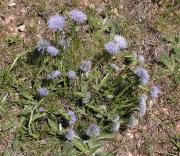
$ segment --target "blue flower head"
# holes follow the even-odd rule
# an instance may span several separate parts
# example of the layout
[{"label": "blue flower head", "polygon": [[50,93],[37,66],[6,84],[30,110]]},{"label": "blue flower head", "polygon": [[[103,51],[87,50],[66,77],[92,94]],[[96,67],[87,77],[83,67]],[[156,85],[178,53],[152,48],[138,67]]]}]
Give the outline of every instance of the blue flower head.
[{"label": "blue flower head", "polygon": [[91,61],[85,61],[80,65],[80,69],[84,72],[90,72],[91,71],[91,67],[92,65]]},{"label": "blue flower head", "polygon": [[144,117],[144,116],[146,112],[146,104],[147,96],[145,95],[141,95],[143,96],[139,97],[139,109],[138,113],[141,118]]},{"label": "blue flower head", "polygon": [[54,32],[61,31],[63,28],[65,24],[65,18],[62,16],[57,15],[50,17],[50,19],[48,21],[48,27],[54,31]]},{"label": "blue flower head", "polygon": [[69,129],[67,132],[66,136],[65,136],[67,140],[71,141],[74,137],[75,133],[73,129]]},{"label": "blue flower head", "polygon": [[75,112],[69,111],[68,110],[68,114],[70,117],[69,124],[71,125],[75,124],[75,123],[77,120],[77,118],[75,114],[73,113]]},{"label": "blue flower head", "polygon": [[59,51],[56,47],[52,46],[48,46],[47,48],[47,52],[52,56],[57,56],[59,52]]},{"label": "blue flower head", "polygon": [[48,93],[49,93],[47,88],[45,87],[41,87],[38,91],[39,96],[43,97],[48,95]]},{"label": "blue flower head", "polygon": [[118,53],[119,52],[119,48],[118,48],[117,44],[116,44],[113,42],[108,42],[110,43],[106,43],[104,47],[107,52],[112,55],[114,55]]},{"label": "blue flower head", "polygon": [[76,79],[76,75],[75,71],[70,70],[67,74],[67,77],[71,80],[72,80]]},{"label": "blue flower head", "polygon": [[120,123],[119,122],[115,122],[114,124],[113,122],[111,129],[110,129],[112,133],[118,132],[120,127]]},{"label": "blue flower head", "polygon": [[87,135],[91,137],[95,137],[99,135],[100,133],[100,127],[95,124],[92,124],[87,128],[86,133]]},{"label": "blue flower head", "polygon": [[58,70],[54,70],[56,71],[52,71],[47,77],[48,80],[52,80],[56,78],[61,75],[61,72]]},{"label": "blue flower head", "polygon": [[123,49],[127,47],[127,42],[125,38],[123,36],[119,35],[115,35],[114,38],[113,42],[117,45],[119,49]]},{"label": "blue flower head", "polygon": [[158,98],[158,96],[161,92],[159,87],[157,86],[153,86],[150,92],[151,98],[154,99]]},{"label": "blue flower head", "polygon": [[37,51],[41,53],[41,54],[45,54],[44,53],[46,49],[50,44],[48,41],[42,39],[40,40],[39,40],[36,47]]},{"label": "blue flower head", "polygon": [[148,70],[146,70],[142,67],[137,67],[137,68],[134,72],[140,79],[141,83],[145,85],[149,82],[150,76],[147,71]]},{"label": "blue flower head", "polygon": [[71,11],[70,10],[70,15],[71,19],[78,23],[84,23],[87,19],[87,15],[81,11],[75,9]]}]

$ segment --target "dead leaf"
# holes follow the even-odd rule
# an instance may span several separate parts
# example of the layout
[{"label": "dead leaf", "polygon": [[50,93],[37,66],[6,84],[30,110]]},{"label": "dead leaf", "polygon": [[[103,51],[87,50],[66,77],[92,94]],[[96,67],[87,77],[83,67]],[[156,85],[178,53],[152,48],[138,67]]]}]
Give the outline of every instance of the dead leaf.
[{"label": "dead leaf", "polygon": [[16,5],[16,3],[11,3],[7,6],[12,7]]},{"label": "dead leaf", "polygon": [[10,2],[8,6],[11,7],[15,6],[17,4],[13,1],[15,0],[10,0]]}]

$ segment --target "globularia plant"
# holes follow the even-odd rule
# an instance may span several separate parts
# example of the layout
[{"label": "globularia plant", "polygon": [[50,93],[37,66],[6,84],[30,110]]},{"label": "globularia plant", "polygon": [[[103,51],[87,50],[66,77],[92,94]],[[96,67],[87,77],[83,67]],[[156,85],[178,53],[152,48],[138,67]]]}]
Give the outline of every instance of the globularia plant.
[{"label": "globularia plant", "polygon": [[[73,149],[73,153],[69,152],[69,155],[88,155],[98,153],[100,148],[99,144],[94,144],[99,140],[111,137],[113,133],[119,132],[123,128],[135,128],[138,117],[143,117],[146,113],[146,103],[148,99],[148,93],[153,100],[158,97],[160,90],[156,85],[150,90],[148,86],[150,80],[150,76],[145,68],[144,60],[144,56],[128,52],[128,42],[122,35],[111,33],[108,35],[103,31],[105,26],[101,24],[99,26],[102,38],[98,51],[95,47],[94,55],[90,57],[79,57],[80,59],[75,61],[76,57],[75,51],[81,52],[81,50],[87,46],[78,34],[81,29],[85,25],[91,24],[86,14],[76,9],[71,11],[66,18],[61,15],[52,16],[48,21],[48,28],[52,31],[53,35],[52,40],[41,39],[37,44],[34,54],[31,54],[19,60],[19,65],[27,64],[27,70],[21,73],[21,69],[17,67],[13,70],[19,73],[14,77],[15,82],[12,86],[17,86],[20,97],[18,104],[22,111],[20,115],[19,133],[18,137],[26,136],[30,136],[36,139],[42,138],[48,135],[53,135],[57,137],[62,144],[62,153],[68,149]],[[24,74],[28,74],[24,81],[20,81]],[[115,64],[117,58],[121,61],[121,65]],[[104,152],[100,151],[101,155]]]}]

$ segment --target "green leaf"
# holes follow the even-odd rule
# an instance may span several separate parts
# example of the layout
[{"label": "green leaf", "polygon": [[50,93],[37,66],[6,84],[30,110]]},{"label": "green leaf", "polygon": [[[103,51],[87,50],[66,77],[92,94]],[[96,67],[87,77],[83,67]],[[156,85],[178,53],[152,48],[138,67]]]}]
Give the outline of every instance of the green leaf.
[{"label": "green leaf", "polygon": [[2,156],[12,156],[14,154],[10,151],[8,150],[4,152],[3,151]]},{"label": "green leaf", "polygon": [[63,151],[64,153],[68,153],[69,151],[73,150],[73,144],[69,142],[65,142],[63,147]]},{"label": "green leaf", "polygon": [[97,150],[101,149],[102,145],[101,146],[97,146],[92,148],[89,150],[89,154],[94,154],[98,151]]},{"label": "green leaf", "polygon": [[94,18],[96,17],[90,15],[88,18],[89,25],[93,28],[98,28],[99,27],[99,23],[97,19],[98,18]]},{"label": "green leaf", "polygon": [[0,131],[5,131],[12,128],[16,127],[17,123],[16,121],[10,121],[5,124],[0,125]]},{"label": "green leaf", "polygon": [[175,55],[175,59],[179,64],[180,62],[180,55],[176,55],[175,53],[174,57]]},{"label": "green leaf", "polygon": [[180,42],[180,32],[178,32],[175,37],[175,40],[178,45]]},{"label": "green leaf", "polygon": [[85,108],[89,109],[89,110],[100,114],[103,115],[104,113],[102,109],[96,106],[90,105],[91,104],[87,104],[86,103]]},{"label": "green leaf", "polygon": [[84,97],[84,93],[82,92],[75,92],[74,95],[79,97],[82,98]]},{"label": "green leaf", "polygon": [[160,58],[161,62],[168,68],[171,69],[171,64],[170,66],[171,63],[168,55],[164,53],[161,53]]},{"label": "green leaf", "polygon": [[90,154],[92,154],[96,153],[96,151],[100,149],[103,145],[98,143],[99,142],[95,139],[92,139],[88,141],[88,143]]},{"label": "green leaf", "polygon": [[74,146],[78,149],[85,154],[88,153],[88,148],[86,144],[79,138],[75,137],[77,138],[75,138],[71,141]]},{"label": "green leaf", "polygon": [[175,47],[173,50],[174,54],[180,54],[180,47]]},{"label": "green leaf", "polygon": [[33,133],[31,127],[29,127],[29,135],[33,137],[35,139],[39,139],[39,134]]},{"label": "green leaf", "polygon": [[179,84],[180,86],[180,73],[175,75],[175,80],[178,86]]},{"label": "green leaf", "polygon": [[32,94],[31,96],[28,92],[25,91],[22,91],[21,93],[24,98],[31,100],[33,100]]},{"label": "green leaf", "polygon": [[95,139],[99,140],[103,140],[110,139],[114,137],[114,134],[103,134],[99,136]]},{"label": "green leaf", "polygon": [[21,115],[27,116],[26,115],[30,114],[33,108],[32,106],[28,106],[26,105],[21,113]]},{"label": "green leaf", "polygon": [[16,137],[15,140],[13,142],[12,146],[14,151],[17,151],[20,147],[20,142]]},{"label": "green leaf", "polygon": [[173,49],[175,59],[179,64],[180,62],[180,47],[177,47]]},{"label": "green leaf", "polygon": [[115,155],[107,152],[100,151],[102,152],[100,152],[96,153],[96,156],[113,156]]},{"label": "green leaf", "polygon": [[4,104],[7,99],[8,95],[7,93],[2,99],[1,102],[1,104]]},{"label": "green leaf", "polygon": [[71,120],[70,119],[69,115],[63,110],[59,109],[55,112],[54,113],[55,115],[59,115],[63,118],[67,120]]},{"label": "green leaf", "polygon": [[86,93],[88,90],[88,85],[87,84],[83,84],[81,87],[81,91],[82,93]]},{"label": "green leaf", "polygon": [[65,142],[63,148],[63,152],[59,155],[63,156],[67,156],[67,154],[68,152],[68,156],[76,156],[76,155],[78,151],[74,148],[73,144],[69,142]]},{"label": "green leaf", "polygon": [[97,142],[99,141],[95,138],[92,138],[86,142],[89,148],[93,148],[98,146],[102,146],[103,145]]},{"label": "green leaf", "polygon": [[54,121],[50,119],[48,119],[48,123],[50,127],[53,131],[58,131],[58,124]]},{"label": "green leaf", "polygon": [[32,122],[38,119],[46,117],[48,115],[45,113],[38,113],[34,114],[32,118]]},{"label": "green leaf", "polygon": [[21,116],[20,119],[20,121],[18,127],[21,129],[23,125],[26,120],[26,117],[25,116]]},{"label": "green leaf", "polygon": [[176,43],[175,38],[176,37],[170,36],[165,36],[164,39],[169,42],[172,43],[176,44],[174,43]]}]

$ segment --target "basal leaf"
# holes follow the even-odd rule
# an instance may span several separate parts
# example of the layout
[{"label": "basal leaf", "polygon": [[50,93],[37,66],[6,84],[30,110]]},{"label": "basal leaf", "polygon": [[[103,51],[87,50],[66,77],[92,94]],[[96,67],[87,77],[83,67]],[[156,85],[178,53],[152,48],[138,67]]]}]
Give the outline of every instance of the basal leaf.
[{"label": "basal leaf", "polygon": [[38,113],[34,114],[32,118],[32,122],[38,119],[46,117],[48,115],[45,113]]},{"label": "basal leaf", "polygon": [[95,139],[99,140],[103,140],[110,139],[114,137],[114,134],[103,134],[99,136]]},{"label": "basal leaf", "polygon": [[24,98],[31,100],[33,100],[32,94],[31,96],[28,92],[25,91],[22,91],[21,93]]},{"label": "basal leaf", "polygon": [[161,62],[168,68],[171,69],[171,63],[170,59],[168,55],[164,53],[161,53],[160,58]]},{"label": "basal leaf", "polygon": [[86,154],[87,152],[88,154],[88,148],[86,144],[79,138],[75,138],[71,141],[74,146],[82,152]]},{"label": "basal leaf", "polygon": [[50,127],[53,131],[58,131],[58,124],[54,121],[50,119],[48,119],[48,123]]},{"label": "basal leaf", "polygon": [[17,151],[20,147],[20,142],[17,137],[16,139],[15,137],[15,141],[14,139],[12,146],[14,151]]}]

